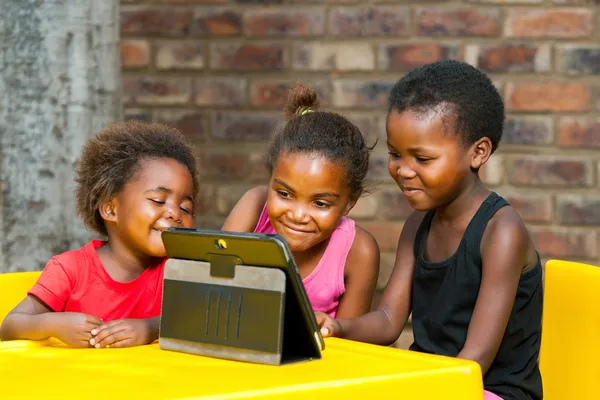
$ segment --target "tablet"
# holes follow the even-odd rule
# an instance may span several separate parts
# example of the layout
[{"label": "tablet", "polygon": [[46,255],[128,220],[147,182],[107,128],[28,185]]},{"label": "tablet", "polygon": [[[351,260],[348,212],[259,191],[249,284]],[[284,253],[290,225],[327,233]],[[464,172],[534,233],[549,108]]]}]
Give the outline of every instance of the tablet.
[{"label": "tablet", "polygon": [[[220,357],[242,359],[234,354],[246,351],[251,355],[257,352],[272,353],[275,348],[280,348],[280,359],[263,362],[274,364],[320,358],[324,343],[295,261],[285,239],[279,235],[229,232],[188,228],[171,228],[161,234],[168,257],[167,265],[176,261],[178,266],[165,267],[165,275],[160,337],[202,343],[213,347],[214,353],[201,353]],[[205,322],[197,321],[196,325],[182,322],[184,313],[186,322],[194,316],[204,316]],[[210,306],[213,314],[222,315],[220,323],[211,322],[208,315]],[[230,311],[241,306],[242,297],[247,305],[243,313]],[[232,325],[239,324],[241,314],[243,332],[236,331]],[[198,309],[193,311],[200,303],[205,304],[206,312]],[[195,332],[182,332],[183,325],[189,325],[187,329]],[[185,278],[192,270],[196,278]],[[278,330],[275,315],[280,315]],[[193,266],[184,262],[195,262]],[[214,335],[220,329],[222,334]]]}]

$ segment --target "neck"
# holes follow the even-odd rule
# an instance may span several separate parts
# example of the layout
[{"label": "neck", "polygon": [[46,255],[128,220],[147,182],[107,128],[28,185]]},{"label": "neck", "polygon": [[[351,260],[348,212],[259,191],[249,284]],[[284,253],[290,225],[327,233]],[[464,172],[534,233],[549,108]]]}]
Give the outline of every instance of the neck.
[{"label": "neck", "polygon": [[449,203],[435,210],[435,217],[438,221],[446,223],[452,223],[459,220],[464,216],[468,216],[469,220],[474,212],[473,209],[476,210],[490,193],[490,192],[476,174],[474,181],[467,186],[456,198]]},{"label": "neck", "polygon": [[153,258],[147,255],[142,254],[131,249],[126,246],[119,240],[111,240],[110,235],[107,244],[98,249],[98,254],[104,266],[113,278],[130,279],[138,276],[152,263]]},{"label": "neck", "polygon": [[292,251],[293,256],[296,263],[298,267],[312,260],[317,254],[321,254],[327,246],[329,242],[329,238],[319,243],[307,250],[303,251],[296,252]]}]

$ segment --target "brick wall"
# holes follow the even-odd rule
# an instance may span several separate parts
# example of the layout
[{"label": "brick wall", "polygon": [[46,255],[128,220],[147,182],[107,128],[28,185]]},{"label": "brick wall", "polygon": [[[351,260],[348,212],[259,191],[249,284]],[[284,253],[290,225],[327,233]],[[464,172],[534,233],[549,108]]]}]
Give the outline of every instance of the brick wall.
[{"label": "brick wall", "polygon": [[[411,67],[448,57],[464,60],[490,73],[506,100],[508,116],[503,142],[482,173],[486,182],[509,200],[527,222],[544,260],[554,257],[600,264],[600,0],[509,0],[425,1],[414,7],[407,1],[369,1],[347,0],[312,1],[192,0],[122,0],[121,24],[122,42],[123,93],[127,117],[165,122],[176,125],[199,145],[203,174],[203,187],[198,224],[205,227],[218,227],[245,189],[266,180],[261,161],[265,141],[274,127],[282,121],[281,107],[288,88],[298,78],[314,85],[328,108],[340,111],[355,121],[370,141],[383,136],[386,99],[392,84]],[[410,208],[387,174],[385,149],[382,141],[373,155],[371,176],[381,182],[378,192],[361,200],[351,215],[376,236],[384,253],[379,284],[383,288],[391,269],[396,242]]]}]

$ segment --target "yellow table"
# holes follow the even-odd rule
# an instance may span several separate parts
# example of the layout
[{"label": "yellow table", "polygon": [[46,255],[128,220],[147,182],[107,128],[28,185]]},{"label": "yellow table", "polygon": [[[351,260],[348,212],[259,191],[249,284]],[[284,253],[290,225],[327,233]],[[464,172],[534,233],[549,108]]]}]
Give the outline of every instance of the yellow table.
[{"label": "yellow table", "polygon": [[125,349],[69,349],[54,341],[41,342],[19,341],[0,343],[0,399],[106,398],[111,399],[234,399],[247,398],[318,399],[372,398],[480,400],[484,397],[480,367],[473,362],[335,339],[327,339],[323,359],[277,367],[223,360],[160,350],[157,344]]}]

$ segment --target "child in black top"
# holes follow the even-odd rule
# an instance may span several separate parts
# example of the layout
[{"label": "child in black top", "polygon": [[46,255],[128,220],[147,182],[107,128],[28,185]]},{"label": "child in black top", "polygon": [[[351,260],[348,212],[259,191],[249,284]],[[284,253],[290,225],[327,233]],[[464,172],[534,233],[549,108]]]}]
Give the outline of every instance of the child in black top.
[{"label": "child in black top", "polygon": [[504,199],[487,189],[480,179],[478,172],[498,146],[503,131],[504,107],[501,97],[487,76],[470,65],[455,61],[442,61],[415,69],[400,80],[392,90],[386,128],[389,153],[388,170],[415,210],[406,222],[399,241],[394,269],[380,302],[374,311],[358,318],[337,320],[322,314],[317,314],[324,336],[335,336],[372,343],[388,345],[397,340],[411,312],[414,335],[412,350],[478,361],[484,375],[485,398],[511,400],[542,399],[542,384],[538,364],[541,337],[542,293],[542,269],[539,256],[524,224],[517,213]]}]

